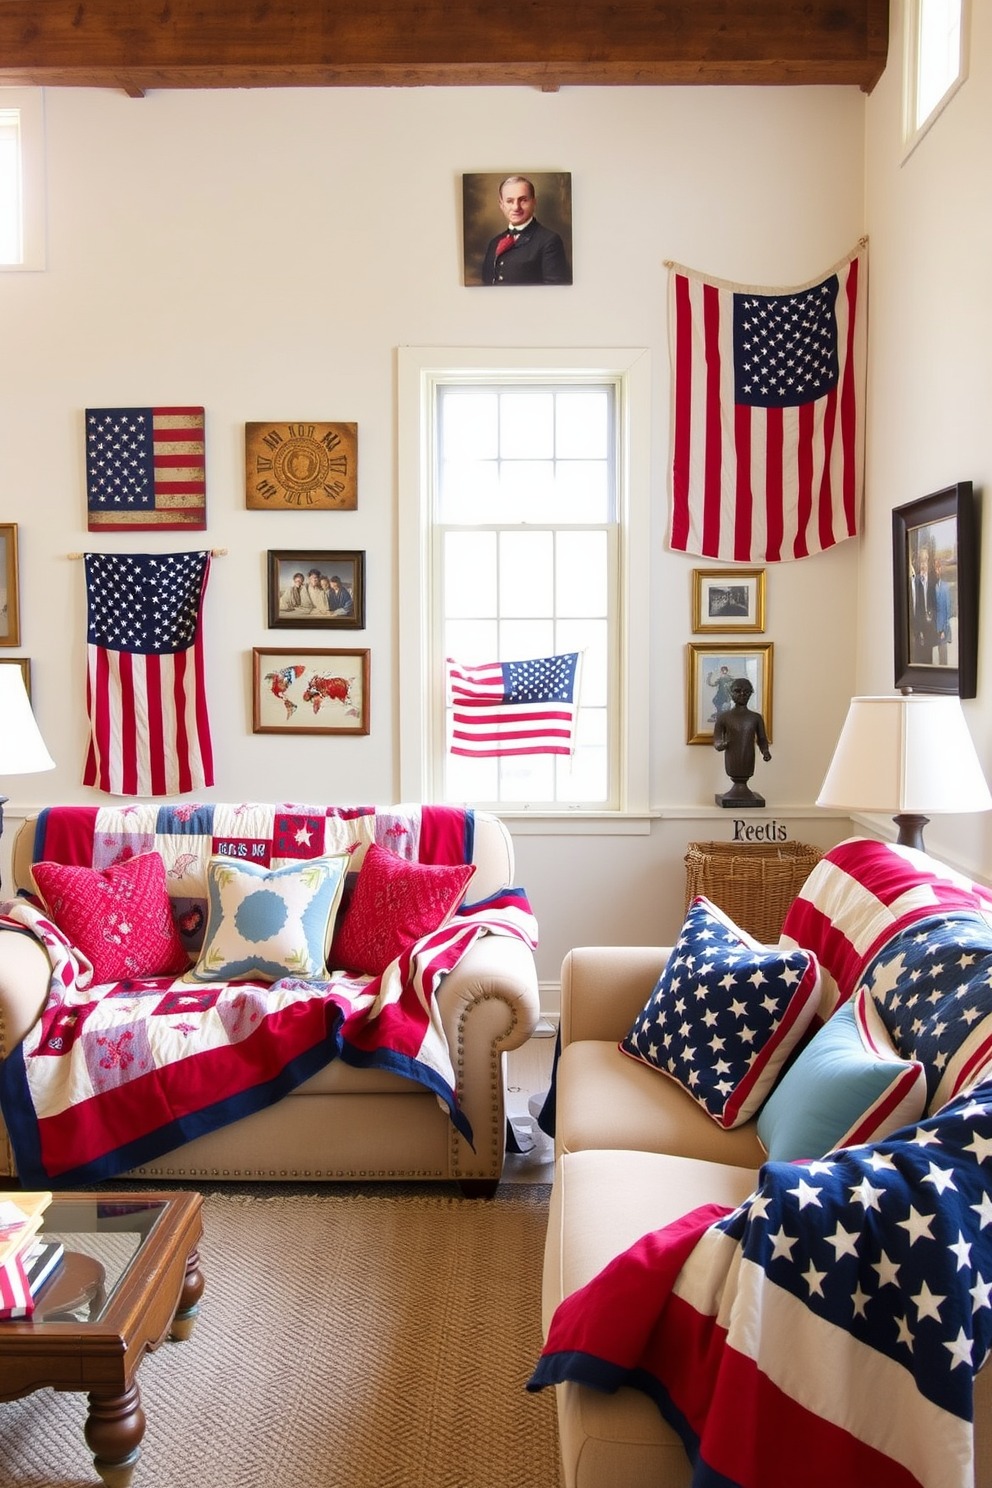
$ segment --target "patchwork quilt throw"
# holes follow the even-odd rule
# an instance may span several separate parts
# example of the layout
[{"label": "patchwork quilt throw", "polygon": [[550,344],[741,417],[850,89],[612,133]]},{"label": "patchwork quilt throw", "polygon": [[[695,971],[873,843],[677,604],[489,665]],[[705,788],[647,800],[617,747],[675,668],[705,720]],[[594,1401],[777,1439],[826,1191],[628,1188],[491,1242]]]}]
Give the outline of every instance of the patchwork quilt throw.
[{"label": "patchwork quilt throw", "polygon": [[642,1239],[558,1307],[530,1391],[570,1380],[607,1393],[626,1385],[645,1392],[680,1436],[693,1466],[693,1488],[835,1488],[839,1484],[871,1484],[876,1488],[973,1488],[973,1385],[992,1344],[992,1084],[984,1084],[932,1117],[876,1145],[840,1150],[824,1160],[805,1164],[767,1163],[755,1192],[733,1212],[709,1205]]},{"label": "patchwork quilt throw", "polygon": [[[181,978],[139,978],[93,987],[90,966],[40,908],[23,898],[0,905],[0,925],[32,935],[44,944],[53,965],[48,1001],[40,1021],[0,1065],[0,1103],[22,1182],[31,1187],[54,1188],[109,1178],[275,1102],[336,1058],[408,1077],[431,1088],[468,1141],[472,1131],[457,1103],[453,1065],[435,999],[439,984],[480,935],[510,935],[536,946],[536,925],[523,890],[510,887],[484,901],[462,905],[448,923],[409,946],[376,978],[335,972],[327,983],[286,978],[270,984],[252,981],[193,984]],[[202,930],[202,857],[219,851],[269,864],[351,850],[356,870],[370,842],[379,838],[413,861],[470,862],[473,848],[472,813],[446,808],[413,808],[408,818],[361,808],[339,811],[245,807],[239,829],[235,808],[142,806],[129,809],[66,808],[40,824],[38,851],[71,863],[105,866],[130,851],[162,850],[172,882],[177,921],[186,932]]]}]

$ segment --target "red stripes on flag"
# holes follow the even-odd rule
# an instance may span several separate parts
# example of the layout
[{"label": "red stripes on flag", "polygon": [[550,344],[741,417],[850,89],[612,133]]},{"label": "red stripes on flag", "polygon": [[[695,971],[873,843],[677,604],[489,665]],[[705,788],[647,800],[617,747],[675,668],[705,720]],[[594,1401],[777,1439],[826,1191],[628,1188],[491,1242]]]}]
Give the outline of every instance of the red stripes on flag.
[{"label": "red stripes on flag", "polygon": [[[738,396],[747,356],[735,342],[734,309],[735,297],[800,297],[812,288],[755,291],[706,278],[678,266],[672,266],[670,308],[673,369],[672,498],[670,548],[722,561],[775,562],[806,557],[857,534],[863,481],[863,418],[866,357],[866,254],[862,247],[827,277],[836,276],[836,383],[820,395],[768,407]],[[793,353],[799,362],[805,353],[800,333]]]},{"label": "red stripes on flag", "polygon": [[578,690],[578,652],[516,662],[464,665],[447,658],[447,675],[451,714],[450,754],[479,758],[518,755],[572,753]]}]

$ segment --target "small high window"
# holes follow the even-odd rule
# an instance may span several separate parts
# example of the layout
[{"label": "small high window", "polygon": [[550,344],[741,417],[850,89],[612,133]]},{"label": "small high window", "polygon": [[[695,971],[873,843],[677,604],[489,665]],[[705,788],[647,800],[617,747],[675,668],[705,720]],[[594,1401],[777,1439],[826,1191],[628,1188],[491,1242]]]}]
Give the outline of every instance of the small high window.
[{"label": "small high window", "polygon": [[43,97],[42,89],[0,88],[0,270],[36,270],[45,268]]},{"label": "small high window", "polygon": [[911,150],[942,110],[966,77],[966,0],[911,0],[907,5],[906,89],[906,143]]}]

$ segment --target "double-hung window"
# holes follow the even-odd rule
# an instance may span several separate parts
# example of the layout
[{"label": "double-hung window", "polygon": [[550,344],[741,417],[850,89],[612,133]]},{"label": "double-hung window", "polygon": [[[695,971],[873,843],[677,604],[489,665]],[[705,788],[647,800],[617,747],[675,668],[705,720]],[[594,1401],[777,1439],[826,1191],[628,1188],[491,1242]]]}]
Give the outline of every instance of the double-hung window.
[{"label": "double-hung window", "polygon": [[[489,806],[502,812],[554,816],[638,813],[646,808],[646,667],[647,353],[637,351],[475,353],[405,349],[401,354],[400,590],[401,748],[403,795]],[[461,668],[573,655],[578,659],[574,737],[570,753],[530,752],[524,739],[516,752],[462,753],[447,680],[448,658]]]},{"label": "double-hung window", "polygon": [[43,91],[36,88],[0,88],[0,270],[32,270],[45,268],[45,200],[43,122]]}]

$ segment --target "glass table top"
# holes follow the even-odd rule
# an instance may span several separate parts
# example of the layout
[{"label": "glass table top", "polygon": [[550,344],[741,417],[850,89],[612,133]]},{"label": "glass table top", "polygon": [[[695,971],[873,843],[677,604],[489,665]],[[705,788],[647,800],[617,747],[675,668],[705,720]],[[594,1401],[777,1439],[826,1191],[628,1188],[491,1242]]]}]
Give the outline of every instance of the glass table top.
[{"label": "glass table top", "polygon": [[45,1212],[43,1224],[36,1238],[41,1242],[58,1241],[64,1246],[64,1258],[36,1295],[33,1321],[98,1321],[139,1252],[164,1214],[168,1202],[162,1199],[106,1198],[96,1194],[92,1196],[55,1197]]}]

